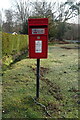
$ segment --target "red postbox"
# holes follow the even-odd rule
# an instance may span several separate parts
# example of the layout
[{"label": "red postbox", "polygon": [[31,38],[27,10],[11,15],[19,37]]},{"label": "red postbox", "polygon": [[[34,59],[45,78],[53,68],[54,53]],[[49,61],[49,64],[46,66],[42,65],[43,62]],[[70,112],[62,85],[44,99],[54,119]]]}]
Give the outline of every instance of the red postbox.
[{"label": "red postbox", "polygon": [[41,58],[47,58],[48,48],[48,18],[38,18],[34,19],[30,18],[28,20],[28,26],[29,40],[29,57],[32,58],[40,59]]}]

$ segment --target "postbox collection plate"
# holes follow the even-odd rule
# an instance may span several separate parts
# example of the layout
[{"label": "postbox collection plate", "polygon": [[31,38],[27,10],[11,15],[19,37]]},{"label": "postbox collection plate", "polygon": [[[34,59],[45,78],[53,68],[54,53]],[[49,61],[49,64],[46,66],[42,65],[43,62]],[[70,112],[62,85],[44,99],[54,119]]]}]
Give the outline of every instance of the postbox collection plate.
[{"label": "postbox collection plate", "polygon": [[36,40],[35,43],[35,53],[42,53],[42,41]]},{"label": "postbox collection plate", "polygon": [[44,34],[45,33],[45,29],[32,29],[32,34]]}]

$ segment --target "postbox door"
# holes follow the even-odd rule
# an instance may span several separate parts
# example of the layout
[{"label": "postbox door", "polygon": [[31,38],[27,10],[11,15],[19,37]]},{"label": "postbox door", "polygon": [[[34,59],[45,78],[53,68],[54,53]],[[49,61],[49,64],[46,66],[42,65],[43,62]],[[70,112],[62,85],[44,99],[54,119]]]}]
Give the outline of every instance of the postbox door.
[{"label": "postbox door", "polygon": [[46,47],[48,46],[47,43],[48,45],[47,38],[48,40],[47,35],[41,36],[32,36],[32,35],[28,38],[30,39],[29,42],[29,52],[30,50],[29,54],[30,58],[47,58],[47,52],[48,48]]}]

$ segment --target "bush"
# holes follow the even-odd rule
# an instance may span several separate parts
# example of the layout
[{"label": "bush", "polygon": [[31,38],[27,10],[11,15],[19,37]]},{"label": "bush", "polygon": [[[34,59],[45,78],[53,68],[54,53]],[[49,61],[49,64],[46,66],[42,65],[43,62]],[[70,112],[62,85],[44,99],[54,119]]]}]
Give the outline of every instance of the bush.
[{"label": "bush", "polygon": [[26,49],[27,52],[28,48],[28,35],[18,35],[20,34],[15,35],[7,33],[2,33],[2,56],[3,66],[6,66],[4,65],[9,66],[14,60],[15,62],[15,59],[21,55]]},{"label": "bush", "polygon": [[13,55],[21,51],[28,49],[28,36],[26,35],[22,35],[16,34],[18,35],[14,35],[7,33],[2,33],[2,54],[3,56],[8,55]]}]

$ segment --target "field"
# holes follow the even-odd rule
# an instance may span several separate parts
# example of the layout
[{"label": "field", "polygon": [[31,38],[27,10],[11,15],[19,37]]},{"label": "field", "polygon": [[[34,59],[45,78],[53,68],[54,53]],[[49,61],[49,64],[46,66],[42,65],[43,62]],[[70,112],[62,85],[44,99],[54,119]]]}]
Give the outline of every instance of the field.
[{"label": "field", "polygon": [[[38,102],[42,104],[37,104],[37,102],[35,102],[34,98],[36,94],[36,59],[30,59],[26,56],[23,57],[23,59],[11,65],[9,69],[5,70],[2,74],[3,82],[3,118],[72,118],[74,119],[78,118],[78,106],[80,103],[80,102],[78,98],[80,96],[80,92],[78,89],[78,53],[77,44],[56,44],[54,45],[49,45],[48,59],[41,59],[40,68],[40,97],[38,101]],[[44,105],[45,107],[42,106]]]}]

